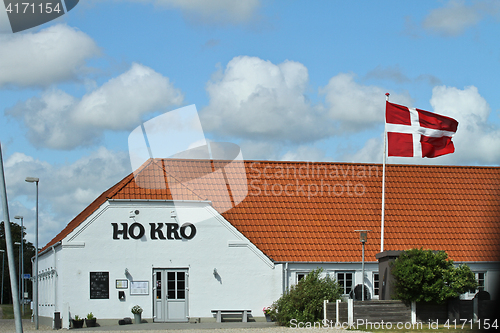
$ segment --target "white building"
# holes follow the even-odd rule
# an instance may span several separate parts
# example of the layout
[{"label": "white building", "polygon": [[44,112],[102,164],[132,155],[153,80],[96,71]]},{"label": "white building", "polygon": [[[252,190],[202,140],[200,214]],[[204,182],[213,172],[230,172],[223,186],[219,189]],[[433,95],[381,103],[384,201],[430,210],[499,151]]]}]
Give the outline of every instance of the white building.
[{"label": "white building", "polygon": [[[77,216],[39,254],[39,314],[41,323],[50,325],[55,312],[61,312],[65,325],[73,315],[85,316],[92,311],[100,325],[116,324],[119,319],[132,316],[131,307],[139,304],[144,310],[142,317],[150,322],[214,320],[212,309],[249,309],[255,320],[264,320],[262,309],[272,304],[288,288],[313,269],[321,267],[341,284],[347,296],[362,280],[359,229],[370,229],[365,256],[365,282],[371,298],[378,298],[380,279],[375,254],[380,253],[381,166],[365,164],[256,161],[245,161],[246,175],[237,174],[230,164],[211,161],[211,179],[200,170],[200,160],[149,160],[135,175],[131,174],[101,195]],[[402,250],[419,247],[446,251],[454,261],[468,263],[482,284],[481,288],[496,294],[500,254],[497,241],[500,235],[499,220],[500,168],[387,165],[384,250]],[[173,169],[183,179],[164,185]],[[227,192],[233,207],[227,211]],[[237,196],[246,198],[235,206]],[[220,181],[226,186],[213,186]]]}]

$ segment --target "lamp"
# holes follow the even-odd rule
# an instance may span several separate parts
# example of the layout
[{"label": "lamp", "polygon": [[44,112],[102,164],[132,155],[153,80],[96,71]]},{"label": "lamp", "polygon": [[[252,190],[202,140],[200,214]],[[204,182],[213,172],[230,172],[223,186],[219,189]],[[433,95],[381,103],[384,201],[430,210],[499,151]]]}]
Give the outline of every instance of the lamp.
[{"label": "lamp", "polygon": [[[19,280],[19,288],[21,287],[21,244],[22,246],[21,242],[14,242],[14,245],[18,245],[19,247]],[[18,297],[21,302],[21,295],[20,290],[22,289],[19,289],[19,291]]]},{"label": "lamp", "polygon": [[356,230],[354,231],[360,232],[360,241],[362,244],[362,288],[362,301],[364,301],[364,286],[365,282],[364,269],[364,257],[365,247],[364,249],[365,244],[367,241],[367,233],[371,231],[372,230]]},{"label": "lamp", "polygon": [[34,291],[34,299],[35,325],[37,331],[39,328],[39,318],[38,307],[38,250],[39,252],[38,245],[38,190],[39,178],[33,177],[26,177],[25,182],[36,183],[36,212],[35,235],[35,272],[33,272],[33,276],[35,280]]}]

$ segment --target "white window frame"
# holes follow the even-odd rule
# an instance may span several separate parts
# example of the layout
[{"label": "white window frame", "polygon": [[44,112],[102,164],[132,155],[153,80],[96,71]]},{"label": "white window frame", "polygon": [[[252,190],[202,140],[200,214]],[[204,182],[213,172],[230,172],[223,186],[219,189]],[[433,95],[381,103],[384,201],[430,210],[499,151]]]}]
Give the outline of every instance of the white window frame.
[{"label": "white window frame", "polygon": [[[349,295],[349,294],[354,288],[356,286],[355,281],[355,271],[337,271],[335,272],[336,280],[343,289],[342,291],[343,295]],[[346,292],[346,288],[345,281],[343,286],[340,282],[339,275],[341,275],[342,274],[344,275],[344,279],[342,280],[346,281],[345,273],[346,274],[351,274],[351,283],[350,290]]]},{"label": "white window frame", "polygon": [[299,275],[303,275],[302,279],[303,278],[305,278],[309,273],[310,272],[303,271],[299,271],[295,273],[295,281],[296,285],[300,280],[299,279]]},{"label": "white window frame", "polygon": [[[379,297],[380,297],[380,276],[379,272],[373,272],[372,277],[372,298]],[[378,277],[378,279],[375,279],[375,275],[379,276]],[[378,285],[378,287],[376,287],[375,283],[379,284]],[[377,289],[378,293],[375,292]]]},{"label": "white window frame", "polygon": [[480,291],[480,288],[482,288],[481,290],[487,291],[487,272],[485,271],[473,271],[476,281],[479,281],[479,274],[483,274],[483,280],[482,278],[483,284],[483,285],[477,288],[473,291],[470,291],[470,290],[464,294],[467,299],[472,299],[476,294],[476,293]]}]

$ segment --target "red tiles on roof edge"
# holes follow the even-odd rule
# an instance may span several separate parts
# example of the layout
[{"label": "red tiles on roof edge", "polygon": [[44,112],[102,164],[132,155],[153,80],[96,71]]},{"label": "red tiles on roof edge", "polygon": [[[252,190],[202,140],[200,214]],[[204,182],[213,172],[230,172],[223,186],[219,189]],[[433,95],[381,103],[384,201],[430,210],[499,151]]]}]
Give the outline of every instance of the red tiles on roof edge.
[{"label": "red tiles on roof edge", "polygon": [[[248,183],[248,195],[240,204],[222,214],[227,220],[274,261],[307,261],[338,262],[359,261],[360,254],[359,229],[371,229],[365,253],[366,260],[375,262],[375,255],[380,249],[380,226],[382,166],[375,164],[245,161]],[[500,167],[387,165],[386,180],[385,250],[402,250],[416,247],[433,248],[440,247],[446,250],[451,258],[457,261],[500,261],[500,248],[497,241],[500,237]],[[65,229],[46,245],[44,249],[60,241],[108,199],[173,199],[169,188],[143,189],[136,185],[134,174],[130,174],[100,196],[69,223]],[[137,171],[135,175],[147,174],[154,187],[167,179],[167,172],[172,171],[179,177],[198,177],[204,173],[199,160],[149,160]],[[185,200],[204,200],[206,195],[212,197],[214,209],[220,207],[224,188],[210,186],[211,179],[203,179],[197,182],[177,184]],[[167,168],[164,163],[170,163]]]}]

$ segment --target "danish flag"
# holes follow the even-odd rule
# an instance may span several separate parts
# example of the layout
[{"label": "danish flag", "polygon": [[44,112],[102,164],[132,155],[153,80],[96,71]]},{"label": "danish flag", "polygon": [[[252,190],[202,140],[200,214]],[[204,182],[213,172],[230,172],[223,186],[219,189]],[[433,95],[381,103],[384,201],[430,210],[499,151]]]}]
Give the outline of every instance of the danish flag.
[{"label": "danish flag", "polygon": [[458,125],[457,121],[451,118],[422,110],[391,103],[386,101],[386,127],[388,146],[388,156],[415,157],[425,157],[432,158],[451,153],[455,150],[452,140],[452,136],[456,133]]}]

